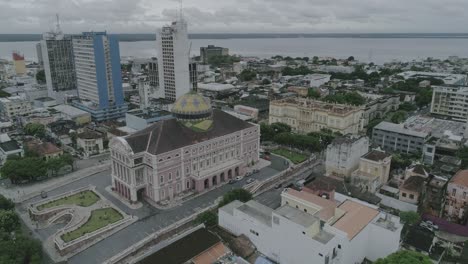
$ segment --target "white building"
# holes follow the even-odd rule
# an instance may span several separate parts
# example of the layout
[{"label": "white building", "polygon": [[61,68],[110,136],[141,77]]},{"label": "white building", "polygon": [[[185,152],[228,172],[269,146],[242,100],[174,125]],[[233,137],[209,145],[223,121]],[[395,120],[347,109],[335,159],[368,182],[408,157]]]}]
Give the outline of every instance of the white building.
[{"label": "white building", "polygon": [[333,175],[342,177],[346,177],[350,176],[352,172],[358,168],[361,156],[367,153],[369,148],[369,139],[364,136],[348,136],[344,137],[340,137],[335,139],[332,143],[327,146],[326,159],[325,168],[326,166],[326,175]]},{"label": "white building", "polygon": [[309,86],[312,87],[319,87],[324,84],[325,84],[330,81],[331,75],[325,74],[309,74],[304,77],[304,79],[310,81]]},{"label": "white building", "polygon": [[461,74],[444,73],[436,72],[427,72],[411,71],[408,71],[404,72],[397,74],[402,77],[406,80],[408,79],[425,78],[432,78],[441,80],[447,85],[466,85],[467,83],[467,75]]},{"label": "white building", "polygon": [[12,97],[4,98],[0,98],[0,110],[1,114],[11,119],[17,117],[21,116],[25,116],[31,113],[32,109],[32,106],[30,102],[24,99],[19,96],[10,96]]},{"label": "white building", "polygon": [[453,87],[437,86],[433,86],[433,93],[431,107],[431,113],[434,114],[451,117],[454,120],[463,121],[467,121],[468,107],[468,87]]},{"label": "white building", "polygon": [[187,21],[180,19],[170,24],[172,25],[162,27],[156,34],[156,42],[159,56],[158,63],[160,88],[164,93],[164,97],[169,100],[174,101],[181,96],[189,92],[190,88],[189,59],[189,46],[187,30]]},{"label": "white building", "polygon": [[282,206],[275,210],[253,201],[245,203],[235,201],[219,209],[219,225],[230,232],[237,236],[244,235],[248,237],[260,252],[276,262],[292,264],[315,263],[335,264],[342,263],[360,263],[366,258],[373,261],[397,251],[399,247],[400,234],[402,227],[398,217],[387,215],[378,211],[376,207],[345,196],[334,197],[334,193],[326,199],[314,194],[306,192],[300,192],[290,189],[285,189],[282,194]]}]

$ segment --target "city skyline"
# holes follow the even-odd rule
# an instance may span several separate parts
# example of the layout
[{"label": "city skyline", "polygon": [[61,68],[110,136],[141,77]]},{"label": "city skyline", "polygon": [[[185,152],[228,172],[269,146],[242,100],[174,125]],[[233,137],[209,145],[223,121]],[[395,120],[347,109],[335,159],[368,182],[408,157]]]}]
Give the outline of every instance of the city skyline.
[{"label": "city skyline", "polygon": [[[439,1],[424,1],[420,0],[408,2],[400,0],[390,2],[382,1],[351,1],[347,0],[329,1],[316,0],[312,1],[297,0],[292,2],[255,0],[245,0],[228,3],[210,0],[197,1],[185,0],[183,4],[184,17],[191,25],[191,33],[257,33],[261,32],[278,33],[290,32],[299,33],[393,33],[398,32],[407,33],[411,32],[432,33],[448,32],[452,33],[466,32],[465,26],[468,20],[464,14],[468,7],[468,2],[459,0]],[[84,1],[80,0],[66,1],[47,0],[38,2],[30,1],[17,2],[8,0],[0,0],[2,7],[0,14],[6,22],[0,28],[0,33],[37,33],[46,31],[54,26],[55,13],[61,14],[64,32],[77,33],[84,31],[106,29],[110,32],[123,33],[145,33],[152,32],[176,18],[180,9],[179,1],[165,0],[155,3],[147,0],[129,1],[116,0],[110,1]]]}]

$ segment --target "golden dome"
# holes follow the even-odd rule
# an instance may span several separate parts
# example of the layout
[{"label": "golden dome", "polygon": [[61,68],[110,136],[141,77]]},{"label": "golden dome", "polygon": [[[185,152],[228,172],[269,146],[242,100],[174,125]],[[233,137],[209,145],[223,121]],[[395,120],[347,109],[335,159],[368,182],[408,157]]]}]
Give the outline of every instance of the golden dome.
[{"label": "golden dome", "polygon": [[211,117],[212,113],[212,109],[211,104],[209,99],[197,93],[192,91],[182,96],[176,100],[172,108],[172,112],[176,118],[183,120],[196,120],[205,119]]}]

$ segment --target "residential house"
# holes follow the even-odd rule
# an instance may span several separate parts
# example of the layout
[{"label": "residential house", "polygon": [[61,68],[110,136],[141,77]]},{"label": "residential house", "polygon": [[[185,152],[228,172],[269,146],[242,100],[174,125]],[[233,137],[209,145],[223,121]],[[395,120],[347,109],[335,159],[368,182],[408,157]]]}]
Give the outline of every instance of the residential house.
[{"label": "residential house", "polygon": [[85,157],[90,157],[88,156],[99,154],[104,152],[104,136],[100,133],[94,131],[88,130],[86,131],[78,134],[77,137],[77,145],[78,149],[82,149]]},{"label": "residential house", "polygon": [[351,183],[356,186],[358,186],[367,191],[374,193],[383,185],[387,183],[389,179],[391,161],[392,157],[390,154],[385,152],[381,150],[375,149],[362,156],[359,163],[359,168],[351,174]]}]

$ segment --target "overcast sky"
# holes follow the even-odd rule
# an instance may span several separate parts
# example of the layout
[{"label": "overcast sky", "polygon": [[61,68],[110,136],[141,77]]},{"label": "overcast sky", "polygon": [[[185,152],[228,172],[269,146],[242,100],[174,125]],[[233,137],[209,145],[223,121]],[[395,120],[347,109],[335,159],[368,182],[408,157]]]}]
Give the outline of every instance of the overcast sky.
[{"label": "overcast sky", "polygon": [[[251,33],[271,32],[294,33],[300,32],[309,33],[336,33],[377,32],[464,33],[468,31],[468,0],[183,0],[183,14],[189,23],[189,32],[196,33],[224,32],[231,33]],[[156,28],[176,18],[179,0],[0,0],[0,33],[39,33],[49,30],[53,25],[56,13],[60,13],[62,28],[65,33],[75,33],[91,30],[104,30],[115,33],[154,33]]]}]

